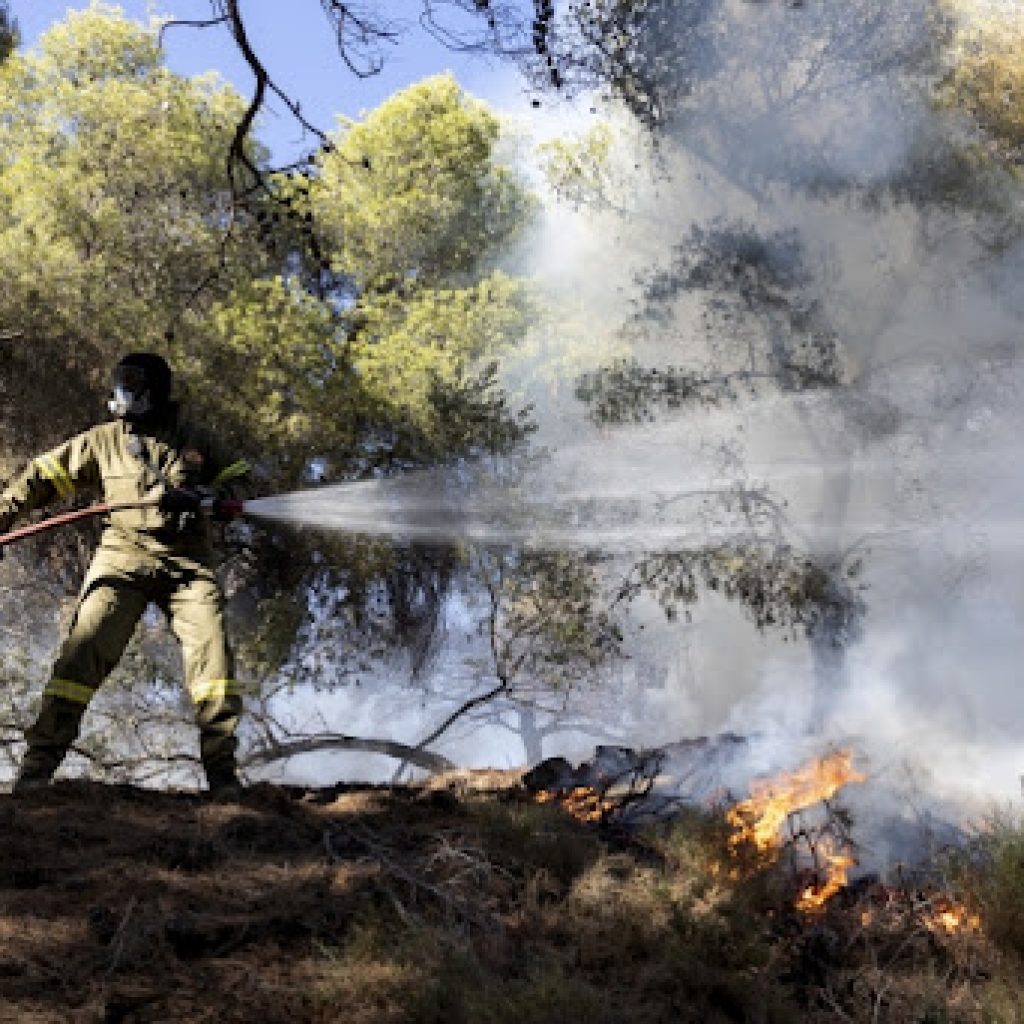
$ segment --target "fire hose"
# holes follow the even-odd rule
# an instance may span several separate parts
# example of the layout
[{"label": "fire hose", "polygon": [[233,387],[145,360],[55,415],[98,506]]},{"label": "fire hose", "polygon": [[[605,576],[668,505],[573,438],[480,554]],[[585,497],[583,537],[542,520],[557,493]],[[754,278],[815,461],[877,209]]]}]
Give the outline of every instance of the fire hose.
[{"label": "fire hose", "polygon": [[[80,509],[60,514],[0,535],[0,556],[4,547],[42,533],[87,519],[122,511],[158,507],[161,499],[149,499],[144,501],[113,503],[99,503]],[[236,518],[244,514],[244,501],[203,497],[198,502],[200,510],[205,514],[220,520]]]}]

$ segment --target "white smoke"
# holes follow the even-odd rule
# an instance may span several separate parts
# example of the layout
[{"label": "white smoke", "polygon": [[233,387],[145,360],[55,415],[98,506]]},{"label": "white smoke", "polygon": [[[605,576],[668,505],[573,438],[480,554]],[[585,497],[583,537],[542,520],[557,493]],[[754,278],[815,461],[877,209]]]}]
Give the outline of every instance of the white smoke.
[{"label": "white smoke", "polygon": [[[594,366],[615,347],[614,321],[624,325],[635,311],[637,269],[665,264],[693,227],[745,222],[761,233],[792,232],[800,243],[814,296],[839,340],[845,383],[838,391],[748,395],[713,413],[699,409],[662,417],[655,426],[607,429],[581,444],[579,407],[572,408],[571,378],[557,379],[553,415],[543,423],[559,487],[583,478],[594,491],[670,487],[709,472],[699,455],[731,450],[746,479],[762,481],[784,501],[794,538],[818,554],[854,550],[862,556],[867,611],[863,637],[850,647],[824,725],[810,745],[849,744],[897,790],[911,777],[924,794],[962,807],[1019,798],[1021,760],[1017,732],[1024,713],[1019,667],[1023,638],[1024,473],[1020,462],[1024,251],[1011,232],[1020,187],[982,182],[944,201],[921,201],[921,189],[910,188],[961,128],[931,103],[929,68],[914,69],[930,8],[923,2],[776,5],[724,2],[716,9],[719,73],[701,85],[658,156],[658,169],[637,172],[628,218],[601,212],[560,213],[536,250],[536,265],[569,303],[594,295]],[[637,608],[628,652],[636,664],[656,663],[658,684],[629,693],[636,745],[726,729],[763,736],[757,769],[791,765],[794,749],[804,751],[815,681],[806,645],[759,634],[733,605],[704,598],[692,623],[666,623],[654,607]],[[699,365],[708,355],[702,329],[703,299],[683,295],[668,327],[633,344],[632,353],[648,365]],[[560,326],[552,322],[548,339],[557,349]],[[566,256],[553,273],[552,248]]]},{"label": "white smoke", "polygon": [[[600,736],[641,746],[729,730],[754,737],[732,782],[838,745],[849,745],[876,782],[854,799],[884,816],[905,816],[913,793],[958,817],[985,803],[1019,797],[1019,727],[1024,711],[1018,668],[1024,644],[1024,528],[1020,513],[1024,481],[1020,460],[1024,249],[1009,230],[1021,202],[1018,185],[994,191],[991,179],[932,203],[915,186],[961,127],[930,102],[931,68],[918,64],[930,5],[920,0],[755,4],[724,0],[714,9],[717,73],[699,84],[655,155],[635,146],[636,131],[606,108],[620,140],[617,168],[628,172],[617,209],[548,207],[513,268],[531,273],[550,311],[526,348],[504,366],[514,396],[534,403],[550,462],[537,491],[597,498],[682,491],[730,478],[767,487],[785,510],[789,541],[816,555],[861,558],[866,612],[862,635],[840,658],[822,722],[812,713],[822,674],[804,640],[759,633],[737,606],[713,595],[700,598],[691,621],[669,622],[652,600],[633,605],[624,660],[580,705],[598,708],[589,725],[546,737],[542,753],[584,757]],[[649,366],[700,367],[749,340],[764,343],[755,319],[706,322],[714,297],[683,291],[660,329],[641,335],[627,330],[641,297],[641,278],[667,266],[691,230],[725,224],[796,239],[809,280],[805,289],[838,339],[844,384],[837,389],[783,392],[766,385],[711,410],[697,407],[660,416],[651,425],[597,429],[573,393],[577,376],[626,354]],[[485,688],[486,656],[465,606],[448,625],[464,639],[448,647],[435,676],[467,680],[462,696],[428,680],[422,721],[437,720],[465,694]],[[512,764],[523,750],[511,709],[502,723],[473,720],[437,748],[471,765]],[[379,709],[379,690],[347,691],[345,716],[357,717],[361,703]],[[594,118],[583,112],[557,130],[585,129]]]}]

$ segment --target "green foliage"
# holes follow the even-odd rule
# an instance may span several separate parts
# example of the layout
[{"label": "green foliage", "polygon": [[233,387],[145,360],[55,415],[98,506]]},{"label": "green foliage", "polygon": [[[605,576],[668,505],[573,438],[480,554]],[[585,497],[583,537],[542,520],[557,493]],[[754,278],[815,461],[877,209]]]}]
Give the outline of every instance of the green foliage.
[{"label": "green foliage", "polygon": [[[364,423],[399,428],[391,451],[395,457],[422,462],[454,453],[467,453],[489,433],[479,419],[480,403],[451,401],[469,381],[468,370],[483,359],[495,357],[511,339],[520,336],[526,319],[522,285],[497,271],[465,289],[415,287],[405,296],[389,292],[368,296],[357,304],[352,317],[359,324],[351,338],[349,352],[352,369],[359,382],[358,404],[353,411]],[[498,426],[503,414],[496,407],[489,418]]]},{"label": "green foliage", "polygon": [[859,636],[866,607],[856,581],[860,566],[855,564],[843,568],[826,565],[784,543],[747,542],[653,555],[638,561],[620,590],[620,599],[634,599],[644,592],[655,596],[669,619],[674,619],[705,590],[717,592],[741,605],[758,629],[779,628],[794,636],[824,637],[837,646],[845,646]]},{"label": "green foliage", "polygon": [[940,89],[940,98],[951,109],[967,114],[984,135],[986,154],[998,161],[1019,168],[1024,160],[1024,19],[1014,5],[985,7],[969,0],[946,0],[946,6],[958,24],[950,48],[952,66]]},{"label": "green foliage", "polygon": [[523,433],[504,409],[491,371],[479,369],[521,339],[530,312],[522,285],[489,265],[501,246],[526,222],[532,202],[509,168],[494,159],[500,124],[484,105],[467,97],[449,75],[432,78],[403,90],[360,121],[344,121],[312,178],[295,187],[301,211],[313,217],[348,297],[341,318],[350,388],[337,426],[348,439],[361,428],[383,445],[386,463],[418,464],[513,444]]},{"label": "green foliage", "polygon": [[[198,353],[183,346],[176,361],[193,381],[207,380],[203,386],[195,385],[196,398],[210,422],[217,424],[220,432],[233,431],[238,446],[258,440],[261,463],[278,463],[272,473],[275,484],[298,484],[310,458],[327,453],[347,423],[325,413],[333,403],[342,405],[345,377],[336,373],[344,358],[344,343],[327,306],[281,276],[243,283],[211,308],[209,319],[211,345]],[[351,445],[356,438],[340,434]]]},{"label": "green foliage", "polygon": [[[224,247],[222,225],[227,215],[222,157],[244,101],[210,77],[185,80],[164,69],[153,32],[122,18],[103,5],[94,5],[44,34],[38,52],[14,55],[0,70],[0,258],[0,321],[5,327],[3,441],[23,455],[94,419],[109,366],[122,351],[143,348],[167,351],[166,337],[181,321],[197,352],[205,347],[200,293],[226,295],[237,280],[260,270],[259,254],[241,238]],[[44,409],[35,398],[41,391],[48,394]]]},{"label": "green foliage", "polygon": [[578,138],[558,138],[542,144],[538,147],[541,169],[549,186],[558,198],[578,208],[587,205],[593,208],[621,206],[619,193],[624,185],[615,179],[613,160],[615,137],[607,122],[595,126]]},{"label": "green foliage", "polygon": [[[735,399],[741,391],[770,385],[790,392],[835,387],[842,383],[842,366],[837,336],[810,290],[811,280],[799,241],[792,232],[781,232],[765,237],[749,225],[716,223],[710,228],[695,227],[674,250],[670,264],[653,272],[644,283],[643,297],[626,332],[634,341],[659,340],[665,330],[674,331],[677,301],[696,292],[706,301],[701,325],[707,340],[709,365],[690,368],[671,366],[647,367],[634,358],[623,358],[578,377],[575,396],[587,405],[590,417],[600,425],[644,422],[688,407],[719,404]],[[682,349],[685,343],[672,339]]]},{"label": "green foliage", "polygon": [[[308,295],[286,274],[264,253],[268,230],[288,248],[292,225],[272,226],[279,214],[233,210],[225,187],[224,156],[244,103],[212,78],[183,79],[164,69],[154,33],[97,4],[45,34],[38,55],[16,56],[4,67],[0,86],[0,270],[7,284],[0,306],[11,349],[9,443],[26,452],[90,418],[108,366],[126,348],[150,348],[170,354],[196,405],[265,467],[272,486],[295,483],[314,454],[343,469],[357,459],[366,429],[418,435],[420,460],[438,459],[472,447],[473,439],[440,423],[439,393],[457,397],[476,376],[475,364],[516,339],[525,311],[520,286],[496,272],[478,273],[480,262],[521,222],[529,203],[509,170],[492,161],[499,125],[483,106],[465,98],[451,78],[434,79],[403,92],[358,124],[350,124],[313,179],[285,179],[297,199],[296,218],[315,208],[334,264],[353,285],[349,299]],[[46,428],[14,392],[28,393],[45,376],[50,396],[67,388],[64,415]],[[504,417],[491,388],[490,419]],[[53,372],[69,361],[78,372]],[[479,426],[480,401],[471,419]]]},{"label": "green foliage", "polygon": [[360,291],[376,291],[451,281],[457,275],[473,275],[483,260],[522,223],[530,204],[511,171],[493,160],[500,124],[484,105],[465,96],[450,75],[442,75],[403,90],[359,122],[343,122],[332,147],[320,160],[320,175],[312,184],[309,197],[318,222],[331,240],[335,267],[354,279]]},{"label": "green foliage", "polygon": [[999,814],[989,820],[966,849],[952,851],[949,855],[949,871],[969,908],[979,913],[986,932],[1002,949],[1024,958],[1024,824],[1017,815]]},{"label": "green foliage", "polygon": [[492,655],[498,679],[508,685],[539,682],[552,689],[564,689],[592,678],[598,666],[617,655],[622,641],[621,626],[608,605],[597,566],[573,553],[529,553],[515,557],[499,554],[480,556],[479,573],[490,595],[491,609],[488,622]]}]

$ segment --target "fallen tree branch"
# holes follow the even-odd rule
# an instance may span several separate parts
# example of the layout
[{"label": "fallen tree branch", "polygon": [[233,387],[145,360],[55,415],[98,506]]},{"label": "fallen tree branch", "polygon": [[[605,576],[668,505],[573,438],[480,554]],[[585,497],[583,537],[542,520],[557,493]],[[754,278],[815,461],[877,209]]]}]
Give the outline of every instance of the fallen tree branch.
[{"label": "fallen tree branch", "polygon": [[284,742],[275,742],[248,752],[240,762],[240,767],[249,768],[269,764],[301,754],[343,750],[382,754],[398,759],[429,771],[441,771],[456,768],[456,764],[441,755],[392,740],[356,737],[333,733],[323,733]]}]

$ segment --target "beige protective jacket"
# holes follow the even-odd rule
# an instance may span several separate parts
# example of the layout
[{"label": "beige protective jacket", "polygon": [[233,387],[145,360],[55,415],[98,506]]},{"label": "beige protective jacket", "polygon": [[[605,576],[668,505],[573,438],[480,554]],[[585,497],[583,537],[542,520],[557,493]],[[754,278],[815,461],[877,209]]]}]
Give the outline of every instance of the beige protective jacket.
[{"label": "beige protective jacket", "polygon": [[[221,496],[237,493],[237,486],[251,470],[245,459],[228,460],[218,454],[210,438],[183,419],[174,405],[159,424],[140,426],[119,419],[95,426],[32,460],[23,471],[15,476],[0,496],[0,532],[6,531],[18,516],[61,499],[70,499],[82,489],[98,490],[106,503],[124,503],[157,500],[170,488],[207,488]],[[103,547],[140,547],[149,552],[196,555],[206,553],[209,547],[208,526],[200,516],[183,532],[172,518],[154,506],[113,512],[108,518]]]}]

